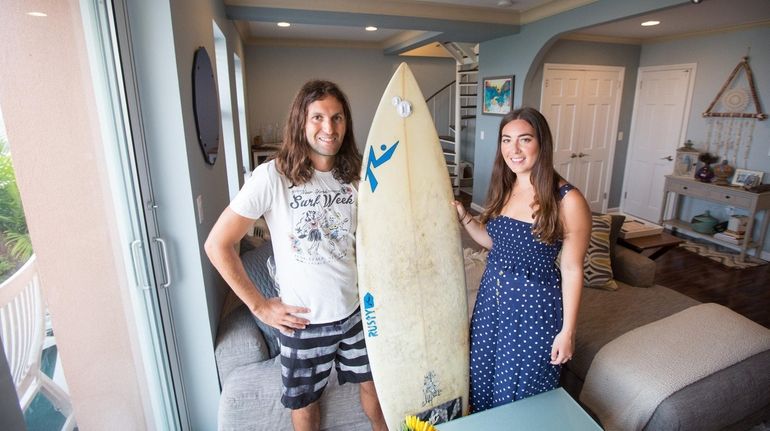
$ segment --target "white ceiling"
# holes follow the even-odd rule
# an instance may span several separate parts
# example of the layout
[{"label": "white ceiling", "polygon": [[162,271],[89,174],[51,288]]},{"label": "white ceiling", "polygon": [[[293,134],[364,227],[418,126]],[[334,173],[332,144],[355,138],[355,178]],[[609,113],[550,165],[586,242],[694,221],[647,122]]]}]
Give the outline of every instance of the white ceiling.
[{"label": "white ceiling", "polygon": [[[294,23],[289,27],[278,28],[275,22],[266,22],[250,21],[248,25],[251,37],[258,39],[311,40],[334,41],[344,41],[358,43],[382,43],[406,30],[403,29],[381,28],[374,32],[365,31],[361,26],[323,25],[316,24]],[[551,2],[553,0],[399,0],[399,2],[408,5],[420,5],[434,7],[449,6],[476,10],[481,9],[494,12],[519,13]],[[441,18],[441,14],[437,11],[434,17]],[[361,0],[365,2],[373,0]]]},{"label": "white ceiling", "polygon": [[[723,29],[731,27],[763,22],[770,26],[770,0],[705,0],[698,4],[687,4],[623,20],[579,30],[575,33],[595,36],[637,39],[642,42],[653,39],[671,37],[686,34]],[[642,27],[641,23],[650,20],[657,20],[661,22],[658,26]]]},{"label": "white ceiling", "polygon": [[507,8],[519,11],[524,11],[550,2],[552,0],[406,0],[415,3],[426,3],[449,4],[457,6],[477,7],[494,9]]},{"label": "white ceiling", "polygon": [[[330,41],[384,45],[403,34],[405,30],[415,31],[421,20],[426,22],[436,18],[461,22],[478,21],[488,16],[491,25],[507,22],[515,26],[526,12],[562,4],[562,10],[588,3],[593,0],[361,0],[356,3],[347,3],[343,0],[318,2],[297,0],[272,1],[268,0],[224,0],[228,6],[244,5],[269,8],[273,11],[306,12],[301,23],[293,23],[289,28],[279,28],[275,24],[276,19],[249,21],[247,27],[252,41],[265,40],[277,40]],[[699,4],[689,3],[648,14],[579,30],[574,33],[582,36],[609,39],[615,38],[628,43],[639,43],[696,32],[715,30],[755,23],[764,23],[770,26],[770,0],[704,0]],[[407,12],[402,15],[405,24],[410,21],[405,28],[380,28],[375,32],[364,31],[364,24],[370,17],[373,22],[382,17],[389,17],[390,27],[398,27],[398,20],[393,21],[393,11],[403,7]],[[354,23],[331,19],[323,14],[329,13],[352,13],[363,18]],[[662,24],[652,27],[641,27],[639,23],[651,19],[659,20]],[[350,8],[351,4],[361,5],[355,9]],[[421,17],[414,17],[417,12],[425,15]],[[511,6],[500,6],[507,1]],[[315,23],[314,15],[320,16]],[[340,5],[335,11],[334,4]]]},{"label": "white ceiling", "polygon": [[341,41],[361,43],[380,43],[401,33],[403,29],[379,29],[373,32],[366,31],[364,27],[338,26],[294,23],[289,27],[282,28],[271,22],[262,22],[250,21],[248,27],[252,38],[261,39],[308,40],[335,41]]},{"label": "white ceiling", "polygon": [[[279,41],[325,42],[330,41],[378,45],[384,48],[401,44],[410,46],[419,45],[418,41],[424,38],[424,43],[439,40],[474,43],[503,36],[517,32],[522,12],[540,6],[558,3],[565,9],[596,0],[487,0],[251,0],[223,0],[227,8],[227,15],[238,23],[240,30],[249,41],[273,43]],[[379,27],[377,32],[367,32],[363,29],[368,25]],[[292,26],[280,28],[275,24],[280,21],[290,22]]]}]

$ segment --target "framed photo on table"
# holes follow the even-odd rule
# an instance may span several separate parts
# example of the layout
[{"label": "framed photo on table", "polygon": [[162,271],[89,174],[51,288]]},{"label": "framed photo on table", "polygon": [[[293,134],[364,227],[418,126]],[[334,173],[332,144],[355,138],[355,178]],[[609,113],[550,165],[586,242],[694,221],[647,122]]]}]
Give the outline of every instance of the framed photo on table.
[{"label": "framed photo on table", "polygon": [[760,184],[763,178],[764,172],[760,171],[756,171],[744,169],[736,169],[732,179],[731,185],[736,186],[743,186],[747,188],[753,187]]},{"label": "framed photo on table", "polygon": [[482,82],[482,114],[499,115],[504,115],[510,112],[512,108],[513,89],[514,81],[514,76],[497,76],[484,78]]}]

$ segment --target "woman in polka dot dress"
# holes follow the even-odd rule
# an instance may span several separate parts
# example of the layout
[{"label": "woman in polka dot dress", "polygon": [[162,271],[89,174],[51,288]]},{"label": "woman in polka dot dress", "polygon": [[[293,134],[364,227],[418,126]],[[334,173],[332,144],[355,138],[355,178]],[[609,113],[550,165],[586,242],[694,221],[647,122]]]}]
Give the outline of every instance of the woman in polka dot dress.
[{"label": "woman in polka dot dress", "polygon": [[[498,149],[494,163],[486,209],[476,221],[459,202],[455,202],[460,221],[473,239],[490,251],[475,306],[471,323],[470,396],[472,411],[478,412],[553,389],[558,386],[561,365],[571,359],[574,349],[575,326],[583,279],[583,262],[589,240],[591,225],[590,209],[582,194],[557,174],[553,166],[553,141],[546,119],[534,108],[522,108],[506,115],[501,122],[498,137]],[[560,266],[555,264],[561,250]]]}]

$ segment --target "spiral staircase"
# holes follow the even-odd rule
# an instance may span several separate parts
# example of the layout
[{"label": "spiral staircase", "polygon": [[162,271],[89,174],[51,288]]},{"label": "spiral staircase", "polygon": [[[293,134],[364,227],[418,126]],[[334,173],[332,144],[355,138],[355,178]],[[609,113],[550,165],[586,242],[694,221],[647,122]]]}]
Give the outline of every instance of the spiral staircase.
[{"label": "spiral staircase", "polygon": [[478,71],[478,45],[452,42],[445,42],[441,45],[456,60],[456,69],[455,80],[445,86],[427,99],[428,105],[435,122],[452,186],[456,195],[462,192],[472,195],[473,175],[473,166],[470,160],[473,154],[475,135],[475,121],[477,114]]}]

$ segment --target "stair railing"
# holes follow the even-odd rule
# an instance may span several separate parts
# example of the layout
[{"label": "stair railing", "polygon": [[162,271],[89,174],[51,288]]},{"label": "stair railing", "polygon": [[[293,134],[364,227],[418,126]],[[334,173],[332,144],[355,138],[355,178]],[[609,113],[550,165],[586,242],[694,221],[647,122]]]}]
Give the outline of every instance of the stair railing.
[{"label": "stair railing", "polygon": [[454,120],[455,92],[455,85],[456,81],[451,81],[425,99],[439,135],[447,135],[451,133],[450,126]]}]

